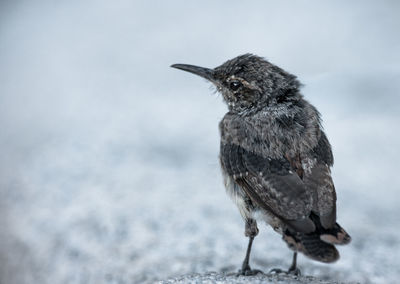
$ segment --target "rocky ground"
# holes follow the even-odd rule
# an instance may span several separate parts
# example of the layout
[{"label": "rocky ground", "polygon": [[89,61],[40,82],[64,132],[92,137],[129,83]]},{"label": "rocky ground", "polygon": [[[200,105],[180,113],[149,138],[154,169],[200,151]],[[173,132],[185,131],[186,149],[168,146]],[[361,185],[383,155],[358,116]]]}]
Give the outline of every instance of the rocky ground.
[{"label": "rocky ground", "polygon": [[345,283],[341,282],[323,280],[310,276],[295,276],[280,274],[261,274],[253,276],[237,276],[233,274],[218,273],[214,272],[202,274],[191,274],[178,277],[159,282],[160,284],[187,283],[252,283],[260,284],[263,283],[277,283],[300,284],[304,283],[315,284],[328,284]]}]

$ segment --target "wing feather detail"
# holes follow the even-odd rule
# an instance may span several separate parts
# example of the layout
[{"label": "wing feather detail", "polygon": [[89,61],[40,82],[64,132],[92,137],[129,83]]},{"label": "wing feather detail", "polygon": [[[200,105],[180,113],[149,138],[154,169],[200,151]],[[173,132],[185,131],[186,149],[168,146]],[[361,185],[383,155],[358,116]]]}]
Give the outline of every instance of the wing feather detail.
[{"label": "wing feather detail", "polygon": [[330,228],[336,224],[336,193],[333,181],[331,176],[330,167],[333,163],[333,157],[330,144],[326,136],[322,130],[321,132],[321,136],[317,145],[312,151],[311,154],[314,158],[315,162],[311,169],[305,173],[303,180],[308,189],[313,192],[314,198],[313,210],[320,218],[321,223],[324,228]]},{"label": "wing feather detail", "polygon": [[274,159],[266,158],[248,151],[234,144],[221,144],[221,155],[220,153],[221,164],[226,172],[233,177],[235,181],[250,197],[258,206],[280,218],[283,221],[297,231],[306,232],[314,231],[315,227],[312,221],[308,217],[313,207],[312,192],[308,191],[303,182],[297,174],[293,172],[289,162],[285,159]]}]

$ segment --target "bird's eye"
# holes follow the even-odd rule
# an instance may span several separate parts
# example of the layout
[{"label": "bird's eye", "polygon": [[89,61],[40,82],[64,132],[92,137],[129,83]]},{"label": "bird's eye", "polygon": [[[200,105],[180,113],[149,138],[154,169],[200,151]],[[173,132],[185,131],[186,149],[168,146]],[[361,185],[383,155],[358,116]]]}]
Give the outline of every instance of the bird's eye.
[{"label": "bird's eye", "polygon": [[236,81],[231,81],[229,87],[230,85],[230,89],[234,91],[238,90],[242,85],[243,84],[239,81],[235,80]]}]

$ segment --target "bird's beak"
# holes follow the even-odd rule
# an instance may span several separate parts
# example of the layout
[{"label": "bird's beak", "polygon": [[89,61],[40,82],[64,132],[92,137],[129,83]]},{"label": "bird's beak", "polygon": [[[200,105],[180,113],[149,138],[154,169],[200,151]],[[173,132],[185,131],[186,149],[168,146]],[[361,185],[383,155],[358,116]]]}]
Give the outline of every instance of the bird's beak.
[{"label": "bird's beak", "polygon": [[170,66],[174,68],[175,68],[192,73],[204,78],[212,82],[214,81],[214,71],[211,69],[197,66],[185,64],[174,64]]}]

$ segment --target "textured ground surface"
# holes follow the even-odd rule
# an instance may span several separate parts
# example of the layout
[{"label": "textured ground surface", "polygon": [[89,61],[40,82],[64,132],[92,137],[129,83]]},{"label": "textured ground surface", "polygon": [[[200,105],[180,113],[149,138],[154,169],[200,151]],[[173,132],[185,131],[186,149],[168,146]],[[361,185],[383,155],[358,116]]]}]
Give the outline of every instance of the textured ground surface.
[{"label": "textured ground surface", "polygon": [[160,284],[187,283],[210,283],[208,284],[217,283],[253,283],[257,284],[266,283],[276,283],[301,284],[305,283],[314,284],[334,284],[342,282],[330,281],[323,280],[310,276],[295,276],[279,274],[260,274],[253,276],[246,276],[248,277],[232,275],[223,273],[209,272],[211,273],[199,274],[192,274],[174,278],[159,282]]},{"label": "textured ground surface", "polygon": [[[341,259],[333,265],[316,263],[300,255],[298,261],[303,275],[312,275],[325,282],[398,283],[400,278],[399,197],[400,177],[398,173],[400,108],[399,29],[398,2],[358,1],[332,1],[328,4],[317,1],[276,2],[254,1],[250,15],[244,3],[231,1],[229,5],[204,0],[198,5],[184,1],[117,1],[111,5],[109,1],[0,1],[0,284],[46,283],[151,283],[162,280],[216,283],[230,282],[238,278],[223,275],[237,271],[244,257],[247,241],[243,233],[244,227],[238,211],[225,194],[217,162],[219,146],[217,124],[227,110],[219,96],[212,95],[209,86],[203,80],[168,67],[173,63],[189,63],[213,67],[243,52],[254,52],[296,74],[305,85],[304,94],[323,113],[324,125],[335,154],[334,178],[338,195],[338,221],[354,237],[351,245],[339,248]],[[286,268],[290,265],[291,253],[278,235],[260,223],[260,233],[255,240],[251,266],[266,271],[275,267]],[[259,275],[251,281],[265,281]],[[204,274],[212,270],[219,274]]]}]

